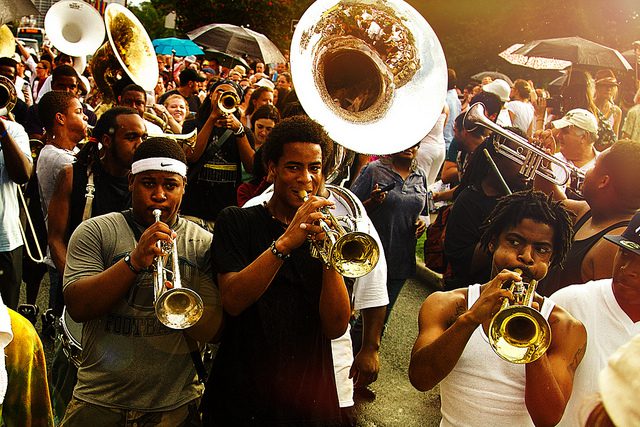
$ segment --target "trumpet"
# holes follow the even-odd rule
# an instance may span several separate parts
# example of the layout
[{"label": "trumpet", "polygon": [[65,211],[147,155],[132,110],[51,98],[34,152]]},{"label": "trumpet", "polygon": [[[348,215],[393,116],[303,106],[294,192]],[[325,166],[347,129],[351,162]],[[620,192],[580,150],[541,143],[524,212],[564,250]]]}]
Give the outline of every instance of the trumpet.
[{"label": "trumpet", "polygon": [[[548,322],[538,311],[531,307],[537,284],[537,280],[532,280],[527,285],[521,281],[511,283],[510,289],[514,297],[514,305],[510,304],[508,298],[503,301],[500,311],[492,318],[488,332],[490,345],[499,357],[511,363],[524,364],[535,361],[545,353],[551,342],[551,330]],[[514,269],[518,274],[522,274],[521,269]]]},{"label": "trumpet", "polygon": [[219,109],[223,114],[228,115],[233,114],[237,109],[241,102],[239,96],[233,91],[226,91],[219,95],[217,102],[217,105]]},{"label": "trumpet", "polygon": [[4,76],[0,76],[0,115],[7,115],[10,121],[14,121],[11,111],[17,103],[17,92],[15,86],[11,80]]},{"label": "trumpet", "polygon": [[[155,313],[161,323],[172,329],[185,329],[194,325],[203,316],[203,302],[201,298],[195,291],[181,286],[177,247],[175,240],[170,246],[158,240],[157,246],[170,254],[172,270],[165,268],[164,256],[158,256],[155,260],[153,277]],[[155,209],[153,213],[156,222],[160,221],[161,210]],[[167,288],[167,274],[172,274],[172,288]]]},{"label": "trumpet", "polygon": [[[521,165],[519,173],[524,176],[527,180],[531,180],[537,175],[557,185],[562,186],[568,185],[573,192],[581,196],[585,177],[585,173],[576,167],[557,158],[532,144],[526,139],[494,123],[485,116],[485,106],[481,103],[476,103],[469,108],[464,118],[464,129],[471,132],[478,126],[483,126],[500,136],[495,138],[493,144],[498,153]],[[507,145],[508,141],[515,143],[517,148],[512,148]]]},{"label": "trumpet", "polygon": [[[319,225],[327,237],[321,242],[313,241],[312,256],[319,258],[327,265],[332,267],[342,276],[350,278],[357,278],[365,275],[375,268],[378,261],[380,252],[377,242],[368,234],[357,231],[356,222],[357,218],[347,216],[336,218],[328,209],[324,208],[320,211],[327,216],[331,222],[333,229],[323,220],[319,220]],[[303,201],[307,201],[309,196],[305,190],[301,190],[297,193]],[[341,196],[349,202],[351,197],[348,192],[342,191]],[[331,186],[333,190],[340,188]],[[346,228],[340,223],[344,221]],[[352,202],[351,206],[358,206]],[[355,212],[356,217],[359,212]]]}]

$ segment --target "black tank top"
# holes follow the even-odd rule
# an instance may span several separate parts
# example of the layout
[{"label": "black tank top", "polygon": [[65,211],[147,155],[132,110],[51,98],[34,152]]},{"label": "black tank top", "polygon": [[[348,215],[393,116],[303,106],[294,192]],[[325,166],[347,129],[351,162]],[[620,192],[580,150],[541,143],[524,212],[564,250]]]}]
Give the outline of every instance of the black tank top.
[{"label": "black tank top", "polygon": [[[556,266],[550,269],[546,277],[541,281],[537,291],[542,295],[548,297],[558,290],[570,285],[583,283],[581,272],[582,263],[589,250],[605,235],[617,228],[628,225],[630,221],[621,221],[608,227],[594,235],[582,240],[574,240],[565,260],[563,267]],[[592,216],[591,211],[588,211],[574,226],[574,232],[577,233],[580,229]]]},{"label": "black tank top", "polygon": [[[95,188],[91,216],[94,217],[108,213],[122,211],[131,207],[131,195],[128,189],[128,177],[114,177],[110,175],[103,170],[99,161],[93,162],[94,172],[94,184]],[[82,221],[86,200],[85,196],[88,179],[86,165],[78,162],[73,163],[73,175],[69,211],[69,222],[68,226],[67,239],[69,238],[75,229]]]}]

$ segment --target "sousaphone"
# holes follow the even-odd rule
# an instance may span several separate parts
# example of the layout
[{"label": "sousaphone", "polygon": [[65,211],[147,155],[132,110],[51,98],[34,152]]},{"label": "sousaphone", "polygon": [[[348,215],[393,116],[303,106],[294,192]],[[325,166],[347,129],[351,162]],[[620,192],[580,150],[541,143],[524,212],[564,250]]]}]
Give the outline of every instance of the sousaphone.
[{"label": "sousaphone", "polygon": [[74,57],[85,57],[94,53],[104,41],[105,35],[105,29],[101,15],[93,6],[86,2],[74,0],[64,0],[53,4],[46,14],[44,24],[46,33],[53,46],[61,52]]},{"label": "sousaphone", "polygon": [[157,83],[159,74],[155,51],[151,41],[143,26],[134,14],[126,8],[116,3],[111,3],[106,7],[104,18],[108,40],[95,53],[91,62],[92,73],[97,86],[102,93],[104,101],[111,102],[115,100],[114,88],[120,80],[127,77],[147,91],[153,90]]},{"label": "sousaphone", "polygon": [[384,155],[399,152],[416,144],[432,129],[443,108],[447,87],[447,69],[443,50],[436,35],[424,18],[410,5],[400,0],[317,0],[304,14],[297,25],[292,41],[290,56],[293,82],[301,104],[310,117],[321,123],[336,142],[356,152]]}]

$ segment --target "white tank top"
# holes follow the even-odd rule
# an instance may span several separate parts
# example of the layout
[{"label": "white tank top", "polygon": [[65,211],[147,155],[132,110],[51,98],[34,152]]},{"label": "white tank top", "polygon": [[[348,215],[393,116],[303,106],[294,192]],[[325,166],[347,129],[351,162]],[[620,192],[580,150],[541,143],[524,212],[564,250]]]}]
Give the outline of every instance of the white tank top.
[{"label": "white tank top", "polygon": [[[455,367],[440,384],[442,418],[440,426],[479,426],[483,427],[514,426],[534,426],[525,404],[525,365],[510,363],[500,358],[492,349],[483,328],[480,324],[473,333]],[[469,286],[467,299],[469,308],[475,303],[480,294],[480,284]],[[551,300],[544,298],[540,313],[547,319],[555,305]]]}]

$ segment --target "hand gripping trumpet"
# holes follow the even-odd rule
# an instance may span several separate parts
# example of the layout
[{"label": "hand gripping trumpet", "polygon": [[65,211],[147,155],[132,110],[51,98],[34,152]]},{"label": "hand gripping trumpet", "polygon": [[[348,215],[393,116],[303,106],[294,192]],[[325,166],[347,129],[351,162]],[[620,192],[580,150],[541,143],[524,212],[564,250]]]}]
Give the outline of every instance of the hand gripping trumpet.
[{"label": "hand gripping trumpet", "polygon": [[[348,216],[337,218],[326,208],[319,210],[328,217],[333,227],[332,229],[324,220],[319,220],[319,225],[327,237],[321,242],[312,240],[312,256],[322,259],[325,264],[332,267],[340,274],[345,277],[354,278],[360,277],[365,275],[375,268],[379,258],[379,248],[377,242],[368,234],[356,231],[356,219]],[[297,194],[306,202],[309,196],[304,189]],[[348,227],[350,232],[342,226],[341,221]]]},{"label": "hand gripping trumpet", "polygon": [[[559,186],[568,185],[573,192],[581,197],[585,174],[580,169],[559,159],[540,148],[532,144],[526,139],[494,123],[485,116],[485,108],[483,104],[478,102],[471,106],[464,117],[464,129],[471,132],[479,125],[490,130],[501,137],[494,138],[494,147],[498,153],[521,165],[519,173],[528,180],[532,180],[537,175]],[[517,145],[515,149],[507,145],[508,140]]]},{"label": "hand gripping trumpet", "polygon": [[[510,304],[509,300],[505,298],[499,311],[491,321],[488,332],[490,345],[499,356],[510,363],[525,364],[535,361],[545,353],[551,342],[551,330],[548,322],[538,311],[531,307],[537,284],[536,279],[527,284],[520,281],[511,283],[510,289],[514,297],[514,303]],[[522,274],[521,269],[514,269],[515,273]]]},{"label": "hand gripping trumpet", "polygon": [[[178,252],[176,242],[169,245],[158,240],[157,246],[170,254],[172,270],[166,269],[164,256],[157,256],[155,261],[153,277],[155,313],[161,323],[172,329],[185,329],[196,324],[203,314],[203,302],[200,296],[193,290],[181,287]],[[160,221],[161,210],[155,208],[153,212],[156,222]],[[167,274],[171,274],[173,280],[171,289],[166,286]]]}]

